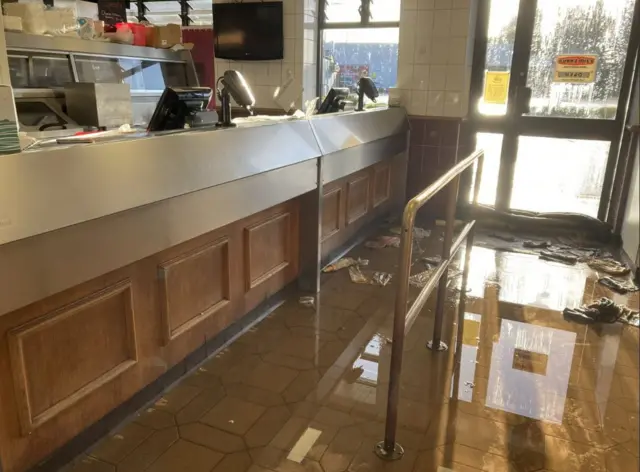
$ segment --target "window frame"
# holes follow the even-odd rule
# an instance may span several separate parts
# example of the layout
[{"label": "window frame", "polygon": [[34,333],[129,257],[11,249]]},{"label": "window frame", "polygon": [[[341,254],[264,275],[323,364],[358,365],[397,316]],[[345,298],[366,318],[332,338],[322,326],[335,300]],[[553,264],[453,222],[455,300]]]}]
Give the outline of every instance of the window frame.
[{"label": "window frame", "polygon": [[[318,15],[317,44],[316,59],[317,57],[316,73],[316,96],[322,97],[322,87],[323,41],[323,34],[325,30],[336,29],[361,29],[384,28],[400,28],[400,19],[397,21],[371,21],[370,16],[370,7],[374,0],[361,0],[359,11],[360,15],[360,21],[354,22],[332,22],[328,23],[326,20],[326,10],[327,0],[318,0]],[[401,4],[401,0],[397,1]]]}]

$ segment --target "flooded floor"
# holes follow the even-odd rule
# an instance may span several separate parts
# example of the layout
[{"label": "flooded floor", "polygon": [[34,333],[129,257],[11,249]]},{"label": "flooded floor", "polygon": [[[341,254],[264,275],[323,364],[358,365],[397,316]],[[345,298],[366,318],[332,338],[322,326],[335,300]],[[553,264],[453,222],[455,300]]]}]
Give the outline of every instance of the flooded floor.
[{"label": "flooded floor", "polygon": [[[304,307],[294,298],[179,383],[156,402],[69,466],[66,471],[235,472],[327,472],[408,471],[422,472],[519,471],[594,471],[625,472],[638,470],[639,350],[638,328],[617,323],[597,326],[578,325],[564,320],[561,311],[606,296],[637,309],[639,296],[618,296],[596,283],[598,274],[583,264],[571,266],[539,260],[534,256],[474,247],[471,253],[466,306],[460,339],[455,340],[458,294],[451,288],[443,328],[450,350],[435,353],[425,348],[433,327],[434,294],[406,336],[400,396],[398,441],[407,453],[397,462],[383,462],[372,451],[383,435],[389,371],[392,306],[395,292],[394,280],[386,287],[352,284],[347,269],[325,275],[317,309]],[[366,270],[396,272],[398,248],[371,250],[360,245],[350,255],[371,260]],[[417,261],[413,272],[424,270]]]}]

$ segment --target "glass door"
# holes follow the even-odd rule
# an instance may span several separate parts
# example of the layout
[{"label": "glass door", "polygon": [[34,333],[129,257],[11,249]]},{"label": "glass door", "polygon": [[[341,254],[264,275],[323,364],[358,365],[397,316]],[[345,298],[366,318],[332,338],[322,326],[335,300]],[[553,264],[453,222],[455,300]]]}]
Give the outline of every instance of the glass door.
[{"label": "glass door", "polygon": [[628,101],[633,61],[628,59],[638,47],[640,11],[634,0],[491,0],[487,8],[480,10],[478,25],[480,31],[474,63],[474,106],[471,112],[476,134],[477,146],[486,149],[486,160],[479,202],[504,210],[521,210],[539,213],[554,212],[571,212],[605,219],[625,109]]}]

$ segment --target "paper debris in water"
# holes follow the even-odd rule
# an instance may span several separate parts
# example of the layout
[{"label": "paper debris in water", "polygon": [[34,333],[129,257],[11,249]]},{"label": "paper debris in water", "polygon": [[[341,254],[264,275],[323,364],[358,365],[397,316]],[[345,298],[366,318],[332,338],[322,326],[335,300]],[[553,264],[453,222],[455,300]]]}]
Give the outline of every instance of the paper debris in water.
[{"label": "paper debris in water", "polygon": [[315,306],[315,297],[311,296],[303,296],[299,298],[299,303],[304,306],[310,308],[314,308]]},{"label": "paper debris in water", "polygon": [[392,274],[383,272],[374,272],[373,276],[372,277],[372,283],[376,285],[382,286],[386,286],[390,281],[392,277]]},{"label": "paper debris in water", "polygon": [[419,288],[423,288],[429,280],[433,272],[432,270],[425,270],[425,271],[415,274],[409,277],[409,284],[415,287]]},{"label": "paper debris in water", "polygon": [[381,249],[387,247],[391,247],[398,248],[400,245],[400,238],[397,236],[380,236],[373,240],[365,242],[365,247],[372,249]]},{"label": "paper debris in water", "polygon": [[370,276],[367,274],[363,273],[358,265],[349,267],[349,273],[351,281],[358,284],[365,284],[372,285],[385,286],[391,281],[392,275],[388,273],[376,271],[372,272]]},{"label": "paper debris in water", "polygon": [[365,259],[357,259],[346,257],[339,260],[334,263],[327,265],[321,272],[328,273],[333,272],[356,265],[363,266],[368,266],[369,261]]}]

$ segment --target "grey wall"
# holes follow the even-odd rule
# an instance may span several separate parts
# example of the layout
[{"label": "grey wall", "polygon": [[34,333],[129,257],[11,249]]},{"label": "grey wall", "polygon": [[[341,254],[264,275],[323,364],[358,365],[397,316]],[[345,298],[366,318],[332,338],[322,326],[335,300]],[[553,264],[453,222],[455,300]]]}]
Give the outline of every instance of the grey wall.
[{"label": "grey wall", "polygon": [[635,161],[633,169],[632,180],[622,230],[623,247],[626,253],[638,264],[638,252],[640,244],[640,175],[639,171],[640,165],[640,152],[636,146]]},{"label": "grey wall", "polygon": [[[640,143],[636,142],[632,179],[621,234],[623,242],[623,247],[628,256],[638,264],[640,263],[639,257],[640,247],[640,175],[639,171],[640,165]],[[632,119],[635,124],[640,124],[640,80],[637,80],[632,98]]]}]

